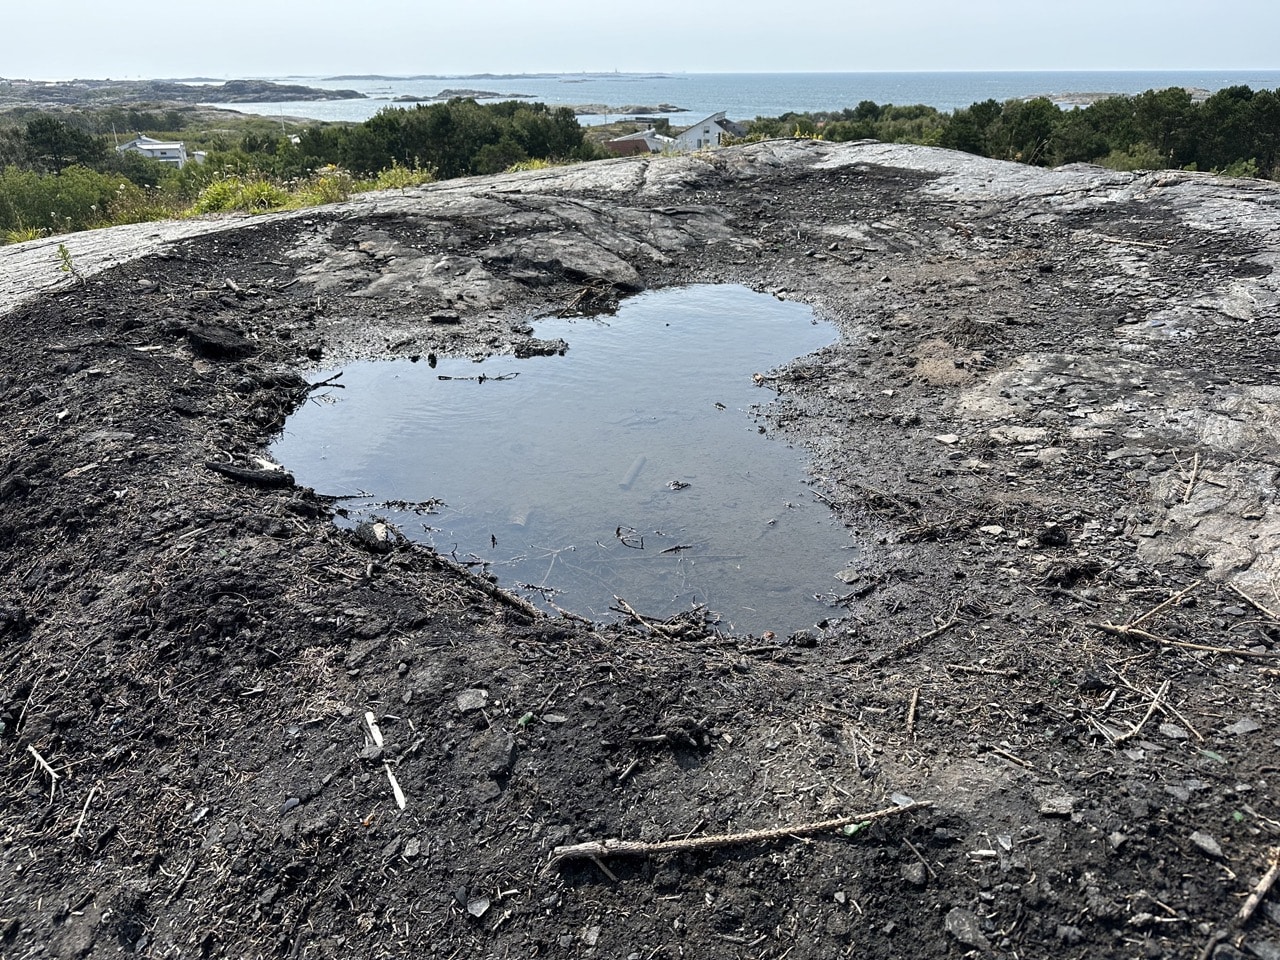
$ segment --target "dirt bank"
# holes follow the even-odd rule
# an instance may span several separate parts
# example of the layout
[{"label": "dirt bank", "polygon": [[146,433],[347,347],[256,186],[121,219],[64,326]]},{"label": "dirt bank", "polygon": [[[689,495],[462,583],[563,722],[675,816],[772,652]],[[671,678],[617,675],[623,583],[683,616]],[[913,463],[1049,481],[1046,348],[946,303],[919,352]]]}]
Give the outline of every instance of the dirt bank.
[{"label": "dirt bank", "polygon": [[[0,250],[0,943],[4,957],[584,957],[1280,957],[1280,897],[1271,892],[1243,923],[1234,919],[1279,847],[1280,453],[1277,442],[1280,188],[1182,173],[1128,175],[1087,168],[1044,171],[918,147],[774,142],[687,158],[633,159],[445,184],[281,216],[125,228],[63,238],[75,272],[63,274],[55,241]],[[812,450],[814,489],[864,540],[863,567],[822,625],[796,637],[735,636],[639,619],[608,626],[531,616],[525,604],[396,536],[336,529],[330,503],[259,459],[320,368],[351,358],[534,349],[523,322],[537,311],[603,307],[632,291],[694,281],[741,283],[810,303],[840,326],[843,341],[770,376],[781,396],[770,429]],[[556,847],[611,838],[648,843],[759,830],[785,834],[702,849],[555,861]],[[881,809],[891,813],[860,829],[800,834],[802,825]]]}]

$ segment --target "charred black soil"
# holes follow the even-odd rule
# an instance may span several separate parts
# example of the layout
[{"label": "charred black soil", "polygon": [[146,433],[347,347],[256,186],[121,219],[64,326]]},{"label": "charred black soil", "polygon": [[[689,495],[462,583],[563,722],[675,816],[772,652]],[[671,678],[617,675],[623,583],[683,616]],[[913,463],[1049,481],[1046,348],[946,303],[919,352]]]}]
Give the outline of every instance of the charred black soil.
[{"label": "charred black soil", "polygon": [[[685,159],[631,160],[453,183],[277,217],[64,237],[75,273],[62,276],[53,242],[0,252],[0,545],[0,953],[7,957],[557,957],[1280,956],[1280,908],[1273,890],[1239,918],[1280,848],[1277,682],[1280,663],[1280,508],[1277,504],[1280,190],[1197,175],[1032,170],[924,148],[780,142]],[[348,358],[538,351],[526,321],[541,312],[602,310],[638,289],[727,281],[810,303],[841,329],[841,342],[765,376],[780,396],[769,429],[812,453],[813,492],[863,539],[862,567],[832,587],[830,618],[793,636],[728,636],[696,618],[660,622],[641,610],[610,625],[548,616],[376,521],[349,532],[331,522],[343,504],[298,487],[263,454],[289,412],[314,394],[315,371]],[[557,859],[556,847],[612,839],[650,843],[761,830],[782,835],[672,851]],[[806,824],[921,803],[850,831]]]}]

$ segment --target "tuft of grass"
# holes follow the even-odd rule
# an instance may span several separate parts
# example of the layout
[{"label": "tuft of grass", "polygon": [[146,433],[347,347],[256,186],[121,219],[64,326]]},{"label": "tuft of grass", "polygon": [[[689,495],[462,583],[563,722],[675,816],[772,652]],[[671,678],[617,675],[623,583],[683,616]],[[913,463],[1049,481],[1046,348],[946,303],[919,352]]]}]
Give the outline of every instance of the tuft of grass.
[{"label": "tuft of grass", "polygon": [[358,190],[359,184],[349,172],[332,164],[316,171],[309,177],[299,183],[291,192],[291,206],[312,206],[345,201]]},{"label": "tuft of grass", "polygon": [[4,242],[7,244],[13,244],[20,243],[41,238],[46,235],[47,231],[43,228],[33,227],[24,227],[22,228],[17,228],[6,231],[4,235]]},{"label": "tuft of grass", "polygon": [[187,215],[198,215],[217,212],[229,212],[233,211],[258,212],[285,208],[292,205],[292,197],[285,189],[262,178],[246,179],[236,176],[229,176],[214,181],[202,189],[195,203],[186,211]]},{"label": "tuft of grass", "polygon": [[545,170],[560,165],[550,160],[541,158],[534,158],[517,162],[507,167],[504,172],[511,173],[540,170]]},{"label": "tuft of grass", "polygon": [[411,169],[393,161],[392,166],[379,172],[372,184],[372,189],[405,189],[434,182],[436,178],[435,169],[430,167],[424,168],[415,164]]}]

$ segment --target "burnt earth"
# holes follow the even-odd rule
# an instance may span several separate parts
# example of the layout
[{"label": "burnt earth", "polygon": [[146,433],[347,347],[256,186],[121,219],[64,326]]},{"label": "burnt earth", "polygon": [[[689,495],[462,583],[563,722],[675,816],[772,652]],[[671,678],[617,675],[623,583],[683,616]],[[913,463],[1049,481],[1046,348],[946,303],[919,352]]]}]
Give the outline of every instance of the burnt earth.
[{"label": "burnt earth", "polygon": [[[146,225],[63,238],[75,269],[63,274],[55,240],[0,251],[0,954],[6,957],[835,957],[1272,957],[1280,955],[1280,909],[1272,891],[1245,922],[1234,918],[1280,847],[1277,681],[1280,666],[1279,344],[1280,188],[1182,173],[1122,174],[1082,167],[1047,172],[919,147],[781,141],[686,158],[630,159],[439,185],[285,215]],[[601,311],[635,290],[690,282],[737,282],[809,303],[841,328],[842,342],[766,375],[770,430],[812,452],[813,492],[861,536],[862,568],[830,587],[831,618],[793,637],[723,635],[710,623],[626,617],[611,625],[548,617],[374,519],[347,530],[331,522],[342,505],[296,485],[263,454],[289,412],[318,393],[316,371],[352,358],[541,351],[525,321],[543,311]],[[649,842],[791,827],[907,803],[931,803],[864,827],[641,856],[554,860],[555,847],[610,838]]]}]

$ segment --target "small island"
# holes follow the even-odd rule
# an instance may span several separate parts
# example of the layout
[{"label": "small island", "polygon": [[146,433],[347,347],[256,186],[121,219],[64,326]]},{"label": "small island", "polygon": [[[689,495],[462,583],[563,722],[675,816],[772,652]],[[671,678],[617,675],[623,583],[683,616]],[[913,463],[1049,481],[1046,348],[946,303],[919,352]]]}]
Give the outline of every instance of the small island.
[{"label": "small island", "polygon": [[334,90],[259,80],[231,80],[223,82],[185,82],[177,80],[144,80],[78,79],[66,81],[46,81],[15,79],[0,79],[0,107],[19,105],[38,108],[61,107],[96,107],[149,102],[161,102],[193,104],[218,103],[282,102],[368,99],[364,93],[349,89]]}]

